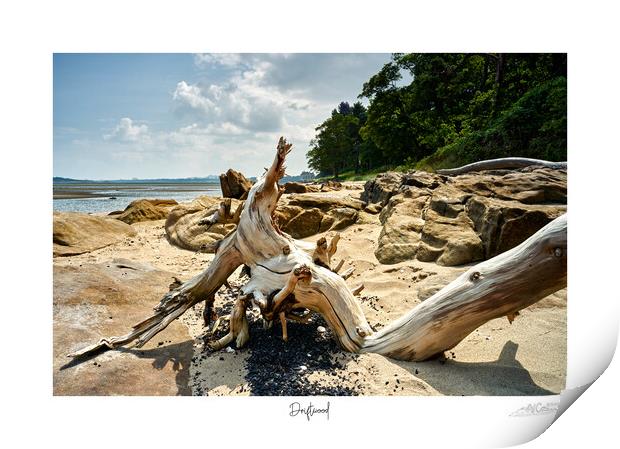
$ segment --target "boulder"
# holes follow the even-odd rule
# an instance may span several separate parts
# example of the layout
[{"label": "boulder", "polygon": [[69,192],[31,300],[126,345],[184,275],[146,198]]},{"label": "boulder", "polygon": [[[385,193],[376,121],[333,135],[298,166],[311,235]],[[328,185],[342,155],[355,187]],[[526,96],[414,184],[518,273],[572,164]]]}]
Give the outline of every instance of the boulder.
[{"label": "boulder", "polygon": [[395,194],[401,186],[403,179],[403,174],[395,172],[387,172],[378,175],[374,180],[367,181],[361,196],[361,200],[367,203],[378,203],[382,205],[385,205],[391,196]]},{"label": "boulder", "polygon": [[327,230],[340,230],[345,228],[353,224],[357,221],[358,215],[358,211],[354,209],[346,207],[338,207],[340,208],[331,209],[325,217],[329,217],[334,220]]},{"label": "boulder", "polygon": [[117,242],[127,237],[136,235],[135,231],[131,226],[116,219],[73,212],[53,212],[53,256],[68,256],[81,254],[96,250]]},{"label": "boulder", "polygon": [[421,230],[425,221],[418,217],[411,217],[400,215],[395,215],[388,220],[383,227],[378,240],[378,246],[374,254],[380,262],[386,264],[392,264],[415,258],[419,247]]},{"label": "boulder", "polygon": [[450,177],[419,171],[413,171],[403,174],[390,172],[379,175],[374,180],[367,182],[361,198],[369,203],[364,210],[371,213],[380,210],[379,219],[383,227],[379,237],[375,255],[382,263],[395,263],[414,258],[423,261],[434,261],[442,265],[458,265],[492,257],[516,246],[549,222],[566,211],[566,171],[537,167],[529,167],[521,170],[500,170],[479,172]]},{"label": "boulder", "polygon": [[341,182],[330,180],[323,182],[320,187],[320,191],[325,192],[340,190],[343,188],[343,184]]},{"label": "boulder", "polygon": [[[198,252],[203,246],[214,242],[221,239],[235,228],[235,224],[218,224],[208,225],[200,224],[201,220],[208,217],[218,209],[223,198],[206,196],[200,196],[190,203],[177,206],[169,212],[165,225],[165,229],[167,238],[170,243],[180,248]],[[237,200],[232,200],[231,209],[234,212],[241,202]]]},{"label": "boulder", "polygon": [[129,224],[146,221],[165,219],[172,207],[179,204],[173,199],[140,199],[132,202],[127,206],[125,210],[119,213],[117,212],[110,213],[109,215],[114,215],[114,218]]},{"label": "boulder", "polygon": [[281,228],[287,224],[292,219],[296,216],[300,214],[304,209],[298,206],[292,206],[282,202],[282,203],[278,205],[275,212],[275,216],[280,227]]},{"label": "boulder", "polygon": [[473,223],[475,229],[482,239],[485,258],[489,258],[506,251],[518,245],[551,221],[566,212],[566,205],[530,205],[521,203],[517,201],[510,201],[474,196],[467,203],[466,207],[467,213]]},{"label": "boulder", "polygon": [[283,185],[285,194],[300,193],[305,193],[309,191],[307,186],[305,184],[297,182],[288,182]]},{"label": "boulder", "polygon": [[353,198],[347,194],[315,193],[306,193],[304,194],[299,194],[291,195],[288,204],[305,208],[317,208],[325,212],[335,208],[344,207],[359,210],[363,209],[365,207],[365,203],[358,199]]},{"label": "boulder", "polygon": [[135,324],[151,314],[153,308],[168,290],[168,286],[174,281],[173,274],[128,260],[118,259],[102,264],[84,264],[80,266],[54,266],[53,279],[53,395],[85,395],[190,395],[189,380],[189,368],[193,354],[193,341],[186,326],[179,320],[174,321],[160,334],[142,348],[103,352],[94,357],[71,360],[66,355],[110,335],[123,335]]},{"label": "boulder", "polygon": [[244,199],[252,186],[252,182],[249,180],[241,173],[230,168],[226,173],[220,175],[220,183],[223,197],[226,198]]},{"label": "boulder", "polygon": [[464,212],[453,218],[441,216],[431,209],[426,211],[424,225],[421,230],[420,239],[425,243],[424,252],[418,255],[418,260],[429,261],[435,260],[437,264],[447,266],[459,265],[483,259],[484,254],[482,242],[480,238],[473,228],[473,223]]},{"label": "boulder", "polygon": [[432,173],[417,170],[413,170],[408,172],[403,175],[402,181],[402,185],[411,186],[421,188],[434,189],[440,185],[443,184],[446,178]]},{"label": "boulder", "polygon": [[539,167],[534,169],[509,171],[505,172],[486,172],[470,173],[450,178],[448,182],[461,191],[484,197],[496,198],[511,201],[517,201],[524,204],[567,204],[567,174],[565,170],[557,170]]},{"label": "boulder", "polygon": [[320,209],[316,208],[312,208],[303,210],[289,221],[285,223],[280,223],[280,228],[285,232],[289,234],[294,238],[304,238],[315,234],[319,232],[324,213]]}]

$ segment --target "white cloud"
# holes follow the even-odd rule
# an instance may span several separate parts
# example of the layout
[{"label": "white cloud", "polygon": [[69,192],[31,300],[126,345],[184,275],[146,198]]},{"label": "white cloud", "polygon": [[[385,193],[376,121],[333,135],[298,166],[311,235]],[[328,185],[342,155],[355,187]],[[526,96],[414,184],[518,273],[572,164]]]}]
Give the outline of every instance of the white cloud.
[{"label": "white cloud", "polygon": [[225,66],[233,67],[241,63],[241,54],[235,53],[215,53],[207,54],[203,53],[194,55],[194,62],[197,66],[202,68],[207,67],[211,64],[217,64]]},{"label": "white cloud", "polygon": [[[310,140],[315,136],[315,129],[341,101],[355,102],[363,84],[389,60],[389,55],[385,55],[239,54],[194,55],[194,62],[200,69],[197,81],[177,77],[171,96],[172,105],[176,115],[167,119],[149,117],[149,126],[126,117],[122,119],[104,135],[105,142],[100,141],[88,143],[91,148],[99,145],[101,153],[113,157],[118,166],[127,170],[127,176],[163,177],[203,176],[220,173],[231,167],[241,171],[248,176],[259,176],[272,159],[279,136],[284,136],[295,146],[287,162],[287,173],[296,174],[307,168],[306,155]],[[154,123],[166,123],[166,127],[159,128]],[[123,166],[117,161],[127,161],[127,167]]]},{"label": "white cloud", "polygon": [[124,116],[110,134],[104,134],[104,140],[113,140],[121,142],[137,142],[147,140],[149,139],[148,131],[148,126],[145,124],[134,124],[133,120]]}]

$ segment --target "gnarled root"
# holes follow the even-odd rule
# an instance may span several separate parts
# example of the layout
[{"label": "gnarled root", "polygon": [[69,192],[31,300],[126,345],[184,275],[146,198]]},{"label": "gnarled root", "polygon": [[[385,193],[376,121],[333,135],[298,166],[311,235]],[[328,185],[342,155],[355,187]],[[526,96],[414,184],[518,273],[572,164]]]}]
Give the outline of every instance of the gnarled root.
[{"label": "gnarled root", "polygon": [[251,295],[239,295],[236,300],[234,307],[229,320],[229,330],[228,334],[210,345],[213,350],[219,350],[226,346],[235,338],[237,348],[243,347],[247,342],[249,338],[249,328],[246,313],[247,307],[250,302]]},{"label": "gnarled root", "polygon": [[317,240],[316,247],[312,255],[313,262],[318,265],[326,268],[331,270],[331,258],[335,253],[337,249],[337,245],[340,238],[340,234],[338,232],[331,240],[328,244],[326,237],[322,237]]}]

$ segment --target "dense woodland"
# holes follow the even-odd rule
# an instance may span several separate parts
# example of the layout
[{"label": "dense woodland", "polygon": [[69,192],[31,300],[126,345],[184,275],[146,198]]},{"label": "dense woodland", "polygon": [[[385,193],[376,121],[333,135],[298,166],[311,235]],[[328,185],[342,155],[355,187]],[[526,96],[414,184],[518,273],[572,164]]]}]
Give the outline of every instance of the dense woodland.
[{"label": "dense woodland", "polygon": [[359,101],[352,104],[342,101],[326,120],[318,126],[307,157],[309,167],[321,176],[346,177],[352,174],[370,173],[382,170],[420,168],[429,170],[457,166],[480,160],[510,156],[532,157],[554,161],[566,160],[567,146],[567,54],[526,54],[477,53],[473,54],[394,54],[391,61],[365,83],[358,99],[368,99],[368,108]]}]

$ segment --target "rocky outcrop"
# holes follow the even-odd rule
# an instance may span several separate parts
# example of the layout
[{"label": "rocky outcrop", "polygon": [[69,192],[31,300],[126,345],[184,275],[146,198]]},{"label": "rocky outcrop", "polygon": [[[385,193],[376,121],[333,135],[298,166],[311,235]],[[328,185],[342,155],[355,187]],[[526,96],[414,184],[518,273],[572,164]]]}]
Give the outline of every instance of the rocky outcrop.
[{"label": "rocky outcrop", "polygon": [[156,338],[140,349],[104,352],[94,358],[70,360],[67,355],[105,336],[125,334],[133,325],[152,313],[152,308],[167,291],[174,278],[172,273],[158,270],[150,266],[128,260],[118,259],[102,264],[85,264],[78,266],[54,266],[53,283],[53,395],[189,395],[189,367],[193,353],[193,341],[185,325],[175,320]]},{"label": "rocky outcrop", "polygon": [[284,184],[284,193],[287,194],[300,193],[304,193],[308,192],[308,188],[305,184],[297,182],[288,182]]},{"label": "rocky outcrop", "polygon": [[138,222],[158,220],[166,218],[171,208],[178,204],[176,200],[172,199],[140,199],[132,202],[126,207],[124,211],[110,213],[109,215],[128,224],[132,224]]},{"label": "rocky outcrop", "polygon": [[109,245],[136,234],[135,230],[129,225],[113,218],[104,217],[72,212],[53,212],[53,256],[71,256],[86,253]]},{"label": "rocky outcrop", "polygon": [[396,193],[402,184],[403,174],[395,172],[387,172],[378,175],[374,180],[367,181],[364,187],[364,190],[361,196],[361,200],[367,203],[377,203],[383,206],[385,205],[392,195],[396,194]]},{"label": "rocky outcrop", "polygon": [[350,208],[356,210],[360,210],[365,207],[365,203],[348,195],[337,194],[333,193],[308,193],[304,194],[291,195],[288,201],[289,205],[302,207],[303,208],[318,208],[325,212],[336,207],[341,207]]},{"label": "rocky outcrop", "polygon": [[566,212],[566,206],[538,204],[540,205],[524,204],[514,201],[510,201],[474,196],[467,203],[467,214],[472,219],[474,227],[484,243],[484,255],[486,259],[506,251],[519,244],[551,221]]},{"label": "rocky outcrop", "polygon": [[291,218],[288,222],[279,223],[280,228],[285,232],[289,234],[294,238],[304,238],[319,233],[324,214],[319,208],[311,208],[309,209],[301,209],[300,213]]},{"label": "rocky outcrop", "polygon": [[226,173],[220,175],[220,182],[223,198],[245,199],[252,186],[252,182],[249,180],[241,173],[230,168]]},{"label": "rocky outcrop", "polygon": [[[204,246],[221,239],[235,228],[235,224],[217,224],[209,225],[201,223],[202,220],[210,216],[219,208],[222,198],[207,196],[202,196],[197,198],[189,204],[182,204],[172,209],[169,213],[165,223],[165,229],[167,238],[170,243],[180,248],[195,251],[201,250]],[[237,200],[232,200],[231,210],[235,211],[241,202]]]},{"label": "rocky outcrop", "polygon": [[[356,222],[358,218],[358,213],[366,205],[361,201],[343,193],[302,193],[282,196],[274,215],[281,230],[289,234],[294,238],[305,238],[324,231],[342,229]],[[216,197],[204,196],[198,198],[191,203],[177,206],[169,212],[165,225],[166,234],[169,242],[177,247],[194,251],[199,251],[206,246],[222,238],[236,228],[234,224],[223,224],[205,225],[202,221],[217,210],[222,199]],[[231,210],[235,210],[241,202],[233,199]]]},{"label": "rocky outcrop", "polygon": [[394,263],[416,258],[422,261],[434,261],[441,265],[454,266],[492,257],[516,246],[552,220],[566,211],[566,171],[543,168],[529,167],[521,170],[469,173],[461,176],[449,177],[418,171],[402,174],[386,173],[367,183],[362,197],[370,201],[364,211],[374,211],[381,207],[379,218],[383,226],[375,256],[383,263]]}]

